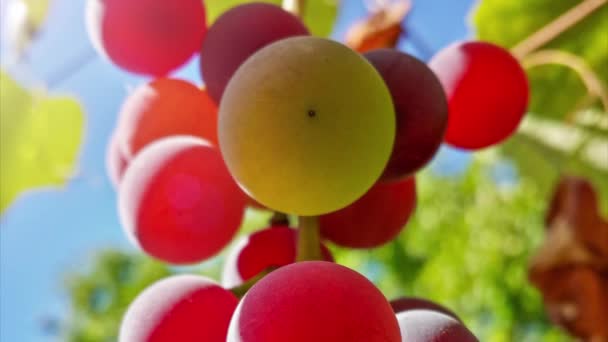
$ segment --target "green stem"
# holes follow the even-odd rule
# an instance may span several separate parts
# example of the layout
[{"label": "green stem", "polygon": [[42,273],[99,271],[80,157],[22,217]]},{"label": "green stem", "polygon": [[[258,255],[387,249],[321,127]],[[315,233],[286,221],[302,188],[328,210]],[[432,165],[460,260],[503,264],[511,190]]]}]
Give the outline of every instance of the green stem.
[{"label": "green stem", "polygon": [[267,275],[278,268],[275,267],[268,267],[259,273],[254,277],[250,279],[244,283],[238,286],[229,289],[236,297],[240,299],[246,294],[248,290],[252,287],[259,281]]},{"label": "green stem", "polygon": [[297,261],[318,260],[322,260],[320,245],[320,238],[318,218],[317,216],[300,216],[299,219],[298,240],[297,245]]}]

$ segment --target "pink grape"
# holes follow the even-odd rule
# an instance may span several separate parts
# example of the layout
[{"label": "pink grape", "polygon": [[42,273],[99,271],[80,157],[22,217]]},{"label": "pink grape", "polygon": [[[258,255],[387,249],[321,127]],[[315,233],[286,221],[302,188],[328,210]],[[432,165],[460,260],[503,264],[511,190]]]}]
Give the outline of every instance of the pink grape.
[{"label": "pink grape", "polygon": [[107,173],[112,185],[116,188],[118,188],[123,175],[128,165],[128,161],[126,157],[124,157],[119,147],[119,140],[117,135],[115,131],[112,135],[106,150],[106,169]]},{"label": "pink grape", "polygon": [[[228,256],[223,270],[222,283],[225,287],[235,287],[250,279],[269,267],[278,267],[293,263],[295,262],[297,253],[297,230],[284,226],[274,226],[254,233],[239,240],[235,245]],[[325,261],[333,261],[330,251],[322,243],[320,247]]]},{"label": "pink grape", "polygon": [[202,261],[216,254],[231,241],[243,219],[246,197],[230,175],[217,148],[198,138],[185,136],[176,136],[160,140],[146,148],[132,160],[125,174],[119,190],[119,208],[121,221],[129,237],[146,252],[156,258],[173,264],[188,264]]},{"label": "pink grape", "polygon": [[230,320],[238,301],[234,294],[218,285],[213,281],[205,277],[192,275],[177,275],[156,282],[143,291],[130,305],[121,323],[119,342],[197,342],[201,341],[210,342],[225,342]]},{"label": "pink grape", "polygon": [[445,141],[453,146],[466,149],[475,150],[498,144],[515,132],[526,111],[529,97],[529,89],[527,77],[521,65],[506,49],[490,43],[473,41],[456,43],[445,48],[435,55],[429,64],[440,80],[448,98],[449,116]]},{"label": "pink grape", "polygon": [[353,248],[371,248],[380,246],[394,239],[401,231],[409,220],[416,205],[416,191],[415,180],[412,176],[403,180],[392,182],[378,182],[365,194],[352,204],[338,211],[320,216],[319,221],[322,236],[338,245]]},{"label": "pink grape", "polygon": [[119,137],[123,154],[131,160],[140,150],[150,143],[162,138],[174,135],[190,135],[200,137],[217,145],[217,107],[205,91],[200,89],[188,82],[178,79],[160,78],[139,87],[125,100],[120,114],[119,129]]},{"label": "pink grape", "polygon": [[431,70],[425,64],[414,57],[393,49],[381,49],[368,52],[364,55],[377,70],[383,78],[391,94],[395,108],[396,116],[396,137],[391,156],[382,176],[383,180],[395,180],[411,175],[430,161],[437,151],[443,140],[447,125],[448,115],[447,101],[440,82]]},{"label": "pink grape", "polygon": [[201,51],[201,74],[212,98],[219,103],[225,88],[237,68],[249,57],[266,45],[284,38],[310,34],[300,19],[276,5],[264,3],[251,3],[234,7],[219,17],[209,29]]},{"label": "pink grape", "polygon": [[439,312],[452,317],[455,319],[460,321],[457,315],[450,310],[445,307],[441,305],[425,299],[412,297],[403,297],[390,301],[390,303],[395,313],[413,310],[429,310]]},{"label": "pink grape", "polygon": [[207,29],[205,15],[205,9],[201,0],[181,0],[177,1],[157,0],[88,0],[86,9],[87,25],[89,36],[96,50],[108,58],[116,65],[130,72],[154,76],[164,76],[185,63],[197,52],[201,45]]},{"label": "pink grape", "polygon": [[402,341],[413,342],[478,342],[478,340],[462,323],[447,315],[435,311],[427,310],[413,310],[397,313],[397,317],[401,331]]},{"label": "pink grape", "polygon": [[338,341],[359,342],[401,342],[398,324],[391,308],[384,296],[369,280],[351,269],[334,263],[322,261],[310,261],[291,264],[274,271],[255,284],[241,301],[234,314],[230,324],[227,342],[334,342]]}]

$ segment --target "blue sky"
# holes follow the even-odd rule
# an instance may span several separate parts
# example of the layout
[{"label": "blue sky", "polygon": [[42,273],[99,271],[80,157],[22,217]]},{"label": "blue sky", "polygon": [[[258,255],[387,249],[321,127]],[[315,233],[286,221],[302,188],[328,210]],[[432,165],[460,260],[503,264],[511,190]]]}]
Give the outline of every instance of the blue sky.
[{"label": "blue sky", "polygon": [[[75,95],[86,110],[86,131],[75,177],[61,189],[48,189],[32,192],[20,197],[0,218],[0,340],[8,342],[50,341],[54,338],[44,335],[40,322],[46,317],[60,317],[66,314],[67,299],[62,280],[67,272],[85,269],[95,251],[108,247],[132,249],[120,228],[116,213],[116,195],[105,174],[105,154],[106,144],[114,126],[118,110],[128,90],[146,80],[123,72],[95,55],[86,35],[83,16],[85,0],[54,0],[44,32],[32,47],[26,65],[9,68],[10,73],[29,84],[45,84],[56,79],[57,74],[73,61],[88,60],[73,75],[50,88],[50,93]],[[405,26],[413,36],[411,40],[424,41],[429,51],[436,51],[451,42],[463,39],[469,35],[466,19],[473,0],[417,0]],[[343,6],[334,35],[338,39],[342,37],[348,25],[364,14],[363,0],[342,0]],[[450,173],[461,169],[467,154],[444,149],[435,163],[436,170]],[[196,58],[175,75],[200,83]],[[424,59],[430,56],[405,39],[399,43],[399,48]],[[6,58],[2,55],[3,67]]]}]

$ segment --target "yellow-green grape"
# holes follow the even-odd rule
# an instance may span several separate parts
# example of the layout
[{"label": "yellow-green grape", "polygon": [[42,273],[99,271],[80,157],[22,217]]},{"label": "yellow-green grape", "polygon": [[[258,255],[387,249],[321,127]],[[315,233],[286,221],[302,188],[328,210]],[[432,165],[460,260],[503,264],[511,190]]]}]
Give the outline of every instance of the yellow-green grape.
[{"label": "yellow-green grape", "polygon": [[389,91],[376,70],[360,55],[339,43],[316,37],[296,37],[282,40],[263,48],[246,60],[237,71],[227,86],[220,104],[219,125],[220,149],[233,176],[252,197],[269,208],[297,215],[317,215],[341,209],[362,196],[379,178],[389,159],[395,135],[395,115]]}]

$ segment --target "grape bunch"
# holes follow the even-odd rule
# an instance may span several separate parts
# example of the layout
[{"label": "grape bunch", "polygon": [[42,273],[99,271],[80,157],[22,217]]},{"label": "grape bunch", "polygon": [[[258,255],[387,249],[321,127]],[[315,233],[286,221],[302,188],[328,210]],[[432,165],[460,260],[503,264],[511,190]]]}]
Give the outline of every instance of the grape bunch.
[{"label": "grape bunch", "polygon": [[[124,102],[107,154],[108,173],[117,190],[119,217],[128,238],[149,256],[174,265],[196,264],[217,255],[235,238],[249,206],[272,211],[284,220],[271,221],[268,227],[241,238],[228,254],[220,283],[202,276],[176,275],[153,284],[136,298],[124,315],[119,338],[122,342],[159,341],[325,342],[478,341],[450,309],[423,299],[404,297],[389,302],[376,286],[358,272],[335,263],[326,243],[357,249],[375,248],[394,240],[407,224],[416,207],[415,173],[429,163],[443,142],[471,151],[497,144],[513,133],[525,112],[528,99],[527,79],[517,61],[505,50],[489,43],[472,41],[453,44],[437,54],[428,65],[409,55],[393,49],[380,49],[361,54],[336,41],[311,36],[300,18],[272,4],[251,3],[230,8],[208,28],[202,0],[87,0],[87,19],[90,35],[96,49],[116,65],[130,72],[151,76],[152,80],[133,91]],[[203,88],[169,74],[199,53]],[[299,220],[299,228],[290,227],[288,217]]]}]

